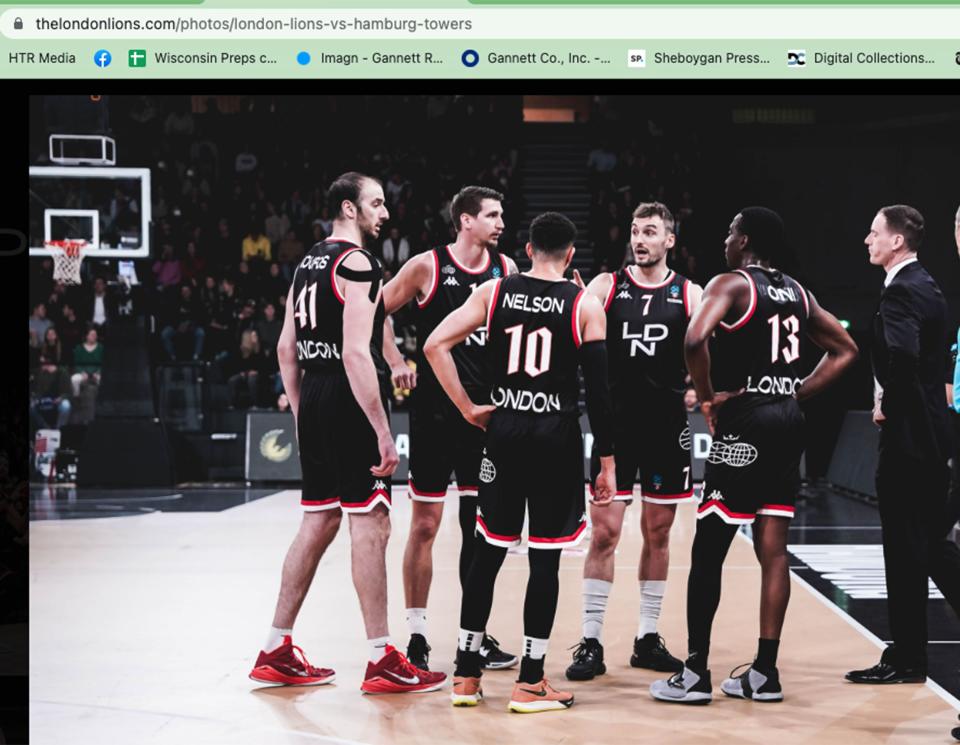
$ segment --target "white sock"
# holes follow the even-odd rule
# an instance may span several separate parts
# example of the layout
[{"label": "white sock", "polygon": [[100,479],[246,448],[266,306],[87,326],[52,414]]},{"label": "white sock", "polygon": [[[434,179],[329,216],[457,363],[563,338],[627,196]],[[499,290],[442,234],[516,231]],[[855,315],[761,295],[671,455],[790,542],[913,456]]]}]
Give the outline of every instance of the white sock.
[{"label": "white sock", "polygon": [[263,651],[268,652],[272,652],[284,643],[284,637],[292,637],[292,628],[283,629],[271,626],[266,643],[263,648]]},{"label": "white sock", "polygon": [[608,598],[612,587],[612,582],[598,579],[584,578],[583,583],[583,637],[600,640]]},{"label": "white sock", "polygon": [[458,638],[458,649],[463,651],[476,652],[480,651],[482,642],[485,635],[485,631],[473,631],[460,628]]},{"label": "white sock", "polygon": [[647,634],[656,632],[666,585],[666,580],[639,580],[641,601],[639,624],[637,637],[642,638]]},{"label": "white sock", "polygon": [[406,618],[409,628],[411,634],[419,634],[426,637],[427,633],[427,627],[426,608],[406,608]]},{"label": "white sock", "polygon": [[369,651],[369,657],[370,661],[376,663],[386,654],[386,646],[391,643],[388,636],[385,636],[371,639],[368,639]]},{"label": "white sock", "polygon": [[544,659],[547,650],[548,639],[540,639],[532,637],[523,636],[523,655],[535,660]]}]

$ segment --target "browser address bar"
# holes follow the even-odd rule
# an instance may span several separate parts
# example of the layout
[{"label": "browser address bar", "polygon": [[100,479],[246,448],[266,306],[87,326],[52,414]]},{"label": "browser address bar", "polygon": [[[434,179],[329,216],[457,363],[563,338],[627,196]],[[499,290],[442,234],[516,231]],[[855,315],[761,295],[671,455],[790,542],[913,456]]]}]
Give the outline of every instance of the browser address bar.
[{"label": "browser address bar", "polygon": [[11,39],[103,39],[107,38],[206,39],[211,38],[460,39],[625,39],[716,38],[718,28],[743,28],[742,38],[775,39],[819,38],[824,39],[919,39],[954,38],[949,30],[960,28],[960,8],[908,7],[883,8],[821,7],[813,14],[806,8],[712,8],[696,7],[604,9],[602,14],[583,8],[483,8],[451,11],[429,10],[242,10],[163,8],[33,8],[7,9],[0,17],[0,33]]}]

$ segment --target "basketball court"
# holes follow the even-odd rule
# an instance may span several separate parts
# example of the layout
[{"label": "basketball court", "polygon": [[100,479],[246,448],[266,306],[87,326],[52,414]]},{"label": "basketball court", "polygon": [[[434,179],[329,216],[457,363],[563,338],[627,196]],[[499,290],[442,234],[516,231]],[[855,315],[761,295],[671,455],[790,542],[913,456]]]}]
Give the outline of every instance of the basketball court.
[{"label": "basketball court", "polygon": [[[277,743],[488,742],[495,731],[499,740],[519,742],[715,742],[945,743],[960,703],[940,685],[856,686],[842,680],[846,670],[872,663],[878,655],[878,638],[843,610],[846,594],[833,587],[834,603],[795,573],[779,663],[786,699],[771,705],[724,698],[718,686],[730,669],[752,658],[757,636],[759,569],[747,539],[735,541],[724,569],[723,593],[711,656],[715,701],[708,707],[672,707],[653,701],[646,689],[659,674],[628,667],[639,602],[635,579],[641,539],[637,509],[631,507],[617,556],[617,574],[603,635],[609,672],[591,683],[568,683],[563,677],[571,646],[580,638],[580,583],[586,540],[562,558],[560,604],[547,658],[546,675],[577,695],[572,710],[525,718],[505,711],[516,671],[487,672],[483,679],[486,700],[476,709],[453,709],[449,702],[449,682],[439,693],[369,696],[359,693],[367,647],[349,571],[349,540],[344,526],[322,561],[294,633],[312,663],[335,667],[337,682],[320,688],[261,688],[246,678],[270,620],[283,555],[301,517],[297,490],[182,490],[110,493],[39,487],[34,491],[31,539],[31,730],[36,742],[57,742],[69,731],[71,743]],[[429,609],[433,667],[452,675],[459,597],[456,563],[460,532],[450,503],[434,549],[435,570]],[[681,506],[673,529],[670,577],[659,629],[672,651],[685,649],[685,587],[694,522],[694,506]],[[490,625],[508,650],[518,647],[527,565],[523,548],[509,555],[499,578]],[[393,640],[405,645],[400,566],[411,507],[404,488],[394,487],[393,535],[387,549]],[[791,542],[838,532],[837,516],[856,516],[858,504],[832,494],[830,504],[800,508]],[[875,541],[874,527],[861,520],[848,531]],[[942,682],[957,684],[954,661]],[[932,668],[940,650],[954,644],[930,646]],[[801,574],[811,575],[804,563],[793,561]]]},{"label": "basketball court", "polygon": [[[233,390],[225,359],[239,353],[241,307],[232,289],[248,262],[241,218],[209,207],[200,187],[209,176],[213,197],[242,212],[256,182],[241,172],[245,154],[232,136],[257,131],[234,96],[169,97],[210,129],[209,141],[172,138],[160,148],[145,135],[132,96],[99,135],[57,135],[54,120],[36,124],[30,171],[29,250],[37,305],[83,307],[88,323],[104,331],[102,382],[78,384],[69,420],[52,394],[31,391],[31,407],[47,424],[34,429],[29,509],[30,725],[33,742],[172,744],[592,742],[948,743],[960,709],[960,642],[956,617],[933,584],[929,594],[929,679],[923,685],[863,686],[844,681],[846,671],[873,665],[890,639],[879,519],[873,482],[878,436],[869,412],[873,378],[865,355],[847,383],[810,405],[807,459],[815,461],[790,530],[791,597],[778,664],[786,700],[773,706],[724,697],[719,686],[732,669],[752,660],[758,638],[760,573],[748,526],[741,529],[723,568],[723,593],[710,648],[714,702],[706,707],[669,706],[651,699],[649,685],[667,675],[629,667],[639,608],[640,503],[628,509],[603,636],[607,674],[587,683],[568,683],[563,674],[581,634],[582,572],[590,536],[561,555],[559,607],[546,658],[546,676],[577,699],[571,711],[523,718],[506,712],[517,670],[485,673],[484,700],[478,708],[452,708],[449,679],[441,691],[416,695],[361,695],[368,645],[351,576],[349,532],[345,524],[324,557],[295,627],[294,639],[313,665],[335,668],[336,682],[322,687],[263,687],[247,678],[271,622],[284,556],[301,520],[299,467],[292,418],[274,391],[265,405],[254,388]],[[667,116],[655,142],[670,163],[698,169],[698,225],[685,201],[693,267],[701,246],[706,274],[720,272],[722,230],[733,200],[779,198],[795,226],[806,220],[823,171],[882,162],[895,150],[852,103],[808,96],[799,103],[846,125],[794,130],[806,150],[784,151],[778,133],[738,128],[737,110],[780,111],[766,98],[745,96],[729,103],[703,96],[688,105],[667,95],[619,104],[604,97],[492,97],[491,117],[480,133],[491,163],[520,160],[509,191],[518,207],[504,236],[519,257],[530,220],[543,210],[561,210],[578,224],[578,271],[592,273],[606,238],[592,234],[598,177],[583,166],[599,146],[584,114],[620,122],[626,139],[648,106]],[[396,132],[396,148],[420,141],[424,162],[451,182],[432,184],[433,174],[417,174],[439,194],[470,181],[448,162],[444,133],[476,121],[454,107],[414,133],[350,111],[375,111],[376,97],[336,96],[316,99],[339,114],[312,161],[336,172],[367,166],[341,144]],[[431,667],[452,677],[460,610],[458,506],[451,495],[436,542],[428,615]],[[813,238],[804,257],[811,268],[836,267],[818,298],[850,318],[864,353],[880,282],[861,254],[839,255],[836,223]],[[270,198],[300,220],[300,257],[324,222],[299,199],[330,181],[318,168],[301,185],[283,171],[304,154],[291,146],[314,136],[315,116],[276,116],[276,150],[259,152],[264,170],[280,175]],[[409,413],[401,400],[389,422],[402,465],[393,476],[392,536],[387,551],[391,639],[403,651],[408,641],[401,568],[412,512],[408,497]],[[916,170],[917,196],[941,209],[948,201],[939,186],[954,177],[945,154],[956,138],[947,118],[918,116],[895,151]],[[696,507],[681,504],[672,530],[670,575],[658,630],[675,656],[686,656],[686,592]],[[497,580],[490,627],[506,650],[519,650],[528,566],[525,543],[509,553]],[[193,277],[190,293],[208,291],[232,320],[214,329],[214,311],[169,321],[189,281],[160,282],[164,259],[199,251],[207,269]],[[702,414],[692,412],[680,445],[691,452],[690,481],[700,481],[713,445]],[[887,196],[868,175],[855,190],[836,185],[846,215],[870,214]],[[273,291],[266,263],[298,265],[253,254],[264,292],[249,292],[247,322],[286,296]],[[85,112],[103,113],[99,97],[50,97],[66,122]],[[216,142],[237,173],[214,179],[214,163],[193,153]],[[706,138],[703,163],[682,163],[691,134]],[[584,110],[559,122],[541,116],[569,98]],[[718,163],[739,162],[743,190],[732,189]],[[398,125],[418,120],[405,115],[427,102],[393,102]],[[953,254],[931,259],[937,276],[957,271]],[[857,226],[843,225],[843,244],[862,252]],[[770,173],[796,174],[790,189],[771,186]],[[188,346],[205,327],[207,349],[189,355]],[[799,154],[822,153],[822,160],[798,165]],[[845,147],[851,151],[844,167],[831,160]],[[397,339],[418,341],[410,322]],[[299,112],[307,97],[283,101]],[[933,115],[952,104],[928,102]],[[428,230],[423,245],[442,245]]]}]

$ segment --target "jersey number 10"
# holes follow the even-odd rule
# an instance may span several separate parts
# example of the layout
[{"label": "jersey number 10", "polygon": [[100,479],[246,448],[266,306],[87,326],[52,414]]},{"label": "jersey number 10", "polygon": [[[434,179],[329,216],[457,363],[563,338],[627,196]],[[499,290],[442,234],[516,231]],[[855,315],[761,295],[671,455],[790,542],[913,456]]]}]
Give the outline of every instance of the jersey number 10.
[{"label": "jersey number 10", "polygon": [[[541,327],[529,333],[526,337],[524,370],[531,377],[535,377],[549,370],[552,344],[552,333],[549,328]],[[523,323],[503,330],[509,337],[508,374],[519,372],[523,331]]]}]

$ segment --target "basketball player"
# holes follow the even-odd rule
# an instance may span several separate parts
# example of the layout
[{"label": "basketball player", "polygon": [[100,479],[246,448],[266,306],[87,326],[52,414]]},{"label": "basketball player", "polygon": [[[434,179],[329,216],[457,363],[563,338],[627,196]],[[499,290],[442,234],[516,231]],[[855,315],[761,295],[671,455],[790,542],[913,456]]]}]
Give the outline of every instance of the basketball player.
[{"label": "basketball player", "polygon": [[[691,313],[699,303],[702,288],[667,267],[667,253],[675,244],[674,218],[665,204],[642,203],[634,210],[630,240],[636,265],[596,276],[586,289],[603,303],[607,316],[607,343],[617,458],[617,492],[612,505],[591,509],[592,536],[583,574],[583,636],[565,673],[570,680],[589,680],[605,671],[601,634],[606,607],[614,576],[615,554],[627,506],[632,502],[635,478],[640,468],[643,545],[639,562],[640,618],[630,665],[666,672],[678,672],[683,662],[670,655],[656,629],[665,590],[669,560],[669,536],[678,503],[693,499],[690,452],[690,437],[684,400],[686,370],[683,361],[683,339]],[[592,475],[599,473],[599,459],[593,454]]]},{"label": "basketball player", "polygon": [[[403,571],[410,639],[406,656],[419,668],[428,670],[429,654],[426,608],[433,573],[432,548],[440,523],[451,471],[456,475],[459,498],[459,519],[462,537],[459,565],[461,589],[474,554],[478,480],[484,438],[483,431],[464,420],[441,388],[429,364],[421,353],[418,360],[418,386],[411,396],[409,496],[413,507],[410,531],[404,556]],[[501,194],[485,187],[469,186],[462,189],[451,202],[451,218],[458,231],[455,243],[412,257],[384,288],[384,302],[388,315],[416,298],[416,325],[419,338],[425,341],[441,321],[469,298],[474,289],[485,282],[518,271],[515,262],[497,251],[497,242],[504,228]],[[486,329],[482,324],[452,350],[458,373],[472,401],[481,405],[490,402],[485,350]],[[495,639],[488,634],[481,643],[484,666],[493,670],[516,666],[518,657],[500,650]]]},{"label": "basketball player", "polygon": [[[509,547],[519,545],[526,511],[529,515],[529,578],[525,596],[523,654],[519,676],[508,707],[512,711],[526,713],[569,708],[574,695],[552,689],[544,675],[544,658],[558,603],[560,549],[579,543],[586,526],[582,463],[582,441],[578,416],[578,367],[583,366],[588,406],[601,464],[596,487],[598,503],[610,501],[616,488],[605,345],[605,318],[600,301],[562,277],[574,254],[575,225],[563,215],[548,212],[533,219],[526,251],[534,264],[530,272],[489,281],[438,326],[426,343],[425,353],[441,385],[467,421],[488,431],[481,469],[476,526],[481,538],[463,590],[456,670],[452,698],[454,706],[473,706],[481,702],[481,646],[490,610],[496,577]],[[453,356],[453,348],[486,322],[492,405],[477,404],[463,387]]]},{"label": "basketball player", "polygon": [[257,682],[284,685],[321,685],[334,680],[334,671],[312,666],[292,641],[292,628],[323,553],[337,533],[343,512],[350,515],[353,578],[366,628],[370,656],[361,690],[366,693],[435,691],[445,681],[445,675],[416,669],[390,643],[387,622],[385,551],[390,531],[390,477],[398,462],[375,361],[381,352],[384,316],[380,262],[362,247],[366,238],[375,238],[388,215],[381,185],[372,178],[353,172],[344,174],[331,184],[327,197],[334,217],[332,236],[314,246],[295,269],[277,352],[285,389],[296,419],[303,478],[301,503],[305,512],[301,527],[286,556],[273,626],[249,677]]},{"label": "basketball player", "polygon": [[[834,383],[857,358],[857,347],[841,325],[797,282],[771,265],[784,249],[783,223],[776,213],[764,207],[748,207],[734,217],[724,247],[730,271],[715,278],[707,285],[701,304],[692,317],[685,339],[685,358],[714,439],[708,461],[693,548],[687,599],[689,655],[682,670],[668,680],[655,681],[649,689],[656,700],[703,705],[713,698],[708,663],[711,627],[720,597],[722,564],[739,525],[752,524],[755,551],[761,566],[760,636],[756,658],[746,671],[723,681],[722,691],[729,696],[768,702],[783,700],[776,663],[779,639],[790,591],[786,538],[799,484],[799,464],[803,449],[803,415],[798,404]],[[810,375],[800,379],[800,362],[811,341],[826,352]],[[707,348],[714,331],[717,335],[713,351]]]}]

